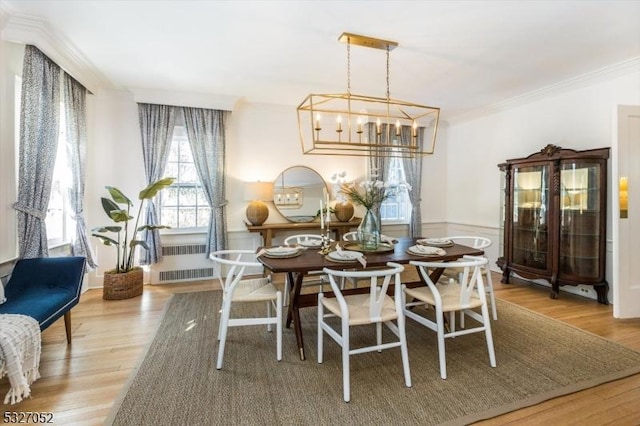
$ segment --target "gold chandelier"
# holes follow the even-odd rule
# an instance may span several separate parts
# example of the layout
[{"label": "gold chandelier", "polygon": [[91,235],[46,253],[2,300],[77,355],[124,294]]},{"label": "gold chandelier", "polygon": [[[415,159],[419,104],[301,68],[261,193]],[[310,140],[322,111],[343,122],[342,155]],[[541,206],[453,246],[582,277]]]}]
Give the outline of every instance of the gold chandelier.
[{"label": "gold chandelier", "polygon": [[[310,94],[297,108],[300,137],[303,154],[320,155],[412,157],[433,154],[438,125],[440,109],[436,107],[425,106],[390,98],[389,81],[389,52],[399,45],[395,42],[347,33],[343,33],[338,40],[347,44],[347,93],[335,94]],[[386,50],[386,97],[365,96],[351,93],[350,46],[353,45]]]}]

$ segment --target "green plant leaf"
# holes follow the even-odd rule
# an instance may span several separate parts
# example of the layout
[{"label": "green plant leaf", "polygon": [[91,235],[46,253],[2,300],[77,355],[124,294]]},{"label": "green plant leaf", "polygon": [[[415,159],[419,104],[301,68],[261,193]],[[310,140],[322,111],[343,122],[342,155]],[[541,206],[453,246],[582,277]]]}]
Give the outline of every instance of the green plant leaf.
[{"label": "green plant leaf", "polygon": [[139,199],[141,200],[153,198],[159,191],[169,186],[174,182],[176,178],[172,177],[166,177],[152,183],[144,189],[139,193]]},{"label": "green plant leaf", "polygon": [[128,197],[127,197],[118,189],[114,187],[108,186],[106,186],[106,188],[115,202],[119,204],[125,204],[129,206],[133,206],[133,204]]},{"label": "green plant leaf", "polygon": [[101,242],[105,245],[110,246],[114,245],[117,246],[118,244],[118,242],[117,241],[103,235],[101,235],[93,233],[92,236],[96,237],[101,240]]},{"label": "green plant leaf", "polygon": [[102,206],[107,216],[111,217],[111,212],[115,210],[120,210],[120,206],[112,200],[101,196],[101,200]]},{"label": "green plant leaf", "polygon": [[148,245],[145,241],[141,240],[132,240],[129,244],[130,248],[132,249],[137,246],[140,246],[147,250],[149,250],[149,246]]},{"label": "green plant leaf", "polygon": [[113,232],[117,233],[121,231],[123,227],[119,226],[103,226],[101,227],[97,227],[92,229],[93,232]]},{"label": "green plant leaf", "polygon": [[133,217],[129,215],[127,211],[118,209],[116,210],[112,210],[109,214],[109,215],[114,222],[124,222],[133,219]]},{"label": "green plant leaf", "polygon": [[140,232],[146,230],[150,230],[167,229],[171,229],[171,227],[170,226],[162,225],[143,225],[137,229],[137,232]]}]

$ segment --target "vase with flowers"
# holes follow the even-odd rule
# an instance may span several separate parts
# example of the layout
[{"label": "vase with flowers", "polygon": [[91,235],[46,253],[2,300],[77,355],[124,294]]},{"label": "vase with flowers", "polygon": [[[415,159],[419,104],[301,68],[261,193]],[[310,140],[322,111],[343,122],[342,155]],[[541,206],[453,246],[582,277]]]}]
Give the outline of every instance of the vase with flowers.
[{"label": "vase with flowers", "polygon": [[398,191],[411,189],[405,182],[384,182],[380,180],[375,176],[368,180],[364,180],[359,182],[346,182],[344,171],[333,180],[339,180],[339,193],[355,204],[362,205],[365,209],[365,213],[358,229],[358,241],[364,251],[373,251],[378,248],[380,241],[380,224],[376,212],[384,201],[396,195]]}]

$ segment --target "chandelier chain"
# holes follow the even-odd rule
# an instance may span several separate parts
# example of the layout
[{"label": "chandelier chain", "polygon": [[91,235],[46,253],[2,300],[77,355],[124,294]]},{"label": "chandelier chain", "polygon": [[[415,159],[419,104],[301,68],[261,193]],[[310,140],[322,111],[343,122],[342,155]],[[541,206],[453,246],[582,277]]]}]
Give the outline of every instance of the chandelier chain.
[{"label": "chandelier chain", "polygon": [[386,54],[386,70],[387,72],[386,79],[387,90],[386,94],[387,98],[387,103],[390,99],[390,61],[389,56],[390,49],[389,51],[389,46],[387,43]]},{"label": "chandelier chain", "polygon": [[350,96],[351,93],[350,78],[351,71],[350,66],[350,44],[351,46],[350,38],[348,38],[347,49],[347,92]]}]

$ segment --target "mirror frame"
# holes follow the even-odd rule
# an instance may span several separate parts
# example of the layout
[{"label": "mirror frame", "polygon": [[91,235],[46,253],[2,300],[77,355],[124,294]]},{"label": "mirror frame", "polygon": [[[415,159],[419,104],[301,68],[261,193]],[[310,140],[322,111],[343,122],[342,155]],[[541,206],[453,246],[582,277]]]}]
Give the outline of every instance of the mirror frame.
[{"label": "mirror frame", "polygon": [[[323,189],[329,190],[326,182],[320,173],[310,167],[301,165],[295,165],[287,168],[280,173],[274,181],[273,192],[273,200],[274,206],[280,215],[290,222],[299,223],[307,223],[315,221],[317,212],[320,208],[319,201],[323,199]],[[307,172],[307,175],[311,174],[312,178],[307,181],[296,179],[287,181],[286,176],[287,172],[292,172],[296,169],[301,169],[300,172]]]}]

